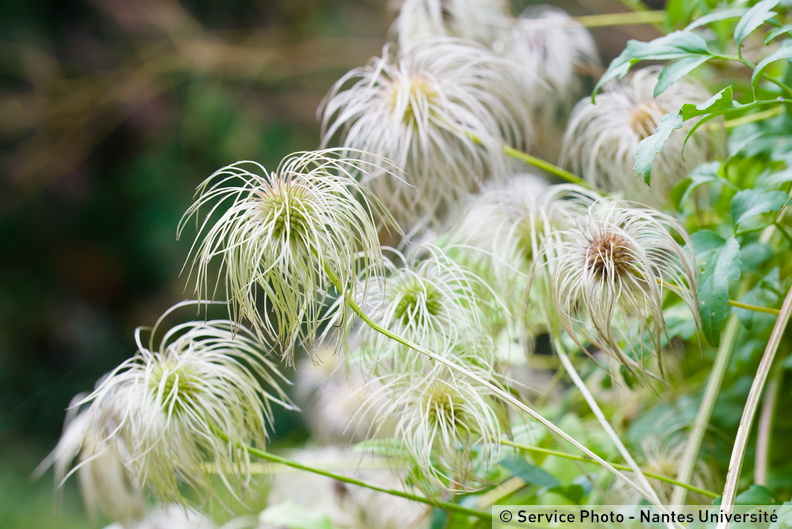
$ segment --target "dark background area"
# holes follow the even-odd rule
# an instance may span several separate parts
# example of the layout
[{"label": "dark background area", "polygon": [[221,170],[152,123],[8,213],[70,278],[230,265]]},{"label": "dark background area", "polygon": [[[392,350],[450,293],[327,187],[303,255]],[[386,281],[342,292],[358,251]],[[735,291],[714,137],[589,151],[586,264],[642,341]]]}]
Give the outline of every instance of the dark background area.
[{"label": "dark background area", "polygon": [[[153,321],[163,310],[191,294],[179,274],[192,240],[192,233],[176,242],[176,224],[190,202],[195,186],[219,167],[243,159],[257,160],[270,168],[291,151],[317,148],[320,139],[316,110],[332,83],[348,70],[380,54],[393,16],[383,0],[352,0],[197,1],[193,2],[88,0],[80,1],[33,0],[0,2],[0,448],[0,527],[101,527],[101,521],[86,522],[73,484],[68,485],[60,515],[54,507],[51,474],[33,483],[29,475],[58,440],[66,408],[74,394],[91,390],[97,378],[134,353],[133,329]],[[649,26],[594,30],[604,61],[619,53],[628,37],[646,39],[657,36]],[[626,9],[619,1],[555,2],[575,14],[618,12]],[[286,422],[277,435],[293,434],[294,423]],[[529,3],[517,2],[515,13]]]}]

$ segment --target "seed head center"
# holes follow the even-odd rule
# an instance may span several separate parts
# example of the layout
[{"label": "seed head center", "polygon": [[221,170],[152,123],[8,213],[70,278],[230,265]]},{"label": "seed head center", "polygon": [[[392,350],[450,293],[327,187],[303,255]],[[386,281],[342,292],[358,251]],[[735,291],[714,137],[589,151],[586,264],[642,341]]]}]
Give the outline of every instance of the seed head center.
[{"label": "seed head center", "polygon": [[615,276],[622,276],[628,272],[632,257],[629,243],[623,235],[612,231],[604,231],[596,234],[592,237],[586,249],[585,260],[586,269],[599,279]]}]

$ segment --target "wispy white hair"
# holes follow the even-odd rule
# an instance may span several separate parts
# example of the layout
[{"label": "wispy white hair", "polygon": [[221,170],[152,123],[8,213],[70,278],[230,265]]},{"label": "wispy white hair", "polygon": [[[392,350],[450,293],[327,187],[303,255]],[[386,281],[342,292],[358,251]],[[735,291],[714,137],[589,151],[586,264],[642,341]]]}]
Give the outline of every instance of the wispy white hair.
[{"label": "wispy white hair", "polygon": [[689,174],[692,169],[708,160],[721,149],[721,135],[699,129],[689,140],[682,156],[682,146],[686,136],[697,120],[687,120],[681,129],[673,132],[654,162],[650,187],[634,173],[635,151],[641,141],[654,133],[664,115],[677,112],[685,103],[699,104],[711,97],[702,86],[690,79],[682,79],[655,98],[653,94],[660,70],[654,66],[635,72],[623,80],[614,80],[606,84],[594,103],[588,98],[581,100],[575,107],[565,134],[562,159],[564,164],[596,187],[608,191],[619,191],[632,200],[656,207],[667,206],[671,189]]},{"label": "wispy white hair", "polygon": [[440,226],[448,212],[455,213],[468,193],[479,188],[486,178],[508,175],[512,162],[502,151],[503,144],[525,146],[530,136],[530,118],[511,62],[498,57],[488,49],[472,42],[455,39],[428,39],[393,54],[386,46],[382,57],[376,58],[367,66],[353,70],[339,80],[325,100],[323,111],[323,145],[337,137],[343,147],[384,156],[404,168],[412,189],[396,184],[392,178],[374,179],[372,188],[398,220],[413,226],[420,223]]},{"label": "wispy white hair", "polygon": [[[180,234],[189,218],[198,216],[202,208],[208,210],[199,226],[199,238],[192,247],[192,266],[196,273],[196,291],[200,299],[210,299],[217,288],[209,286],[210,264],[218,259],[231,317],[236,322],[249,321],[259,338],[277,340],[287,362],[292,362],[295,343],[302,343],[310,348],[317,331],[324,321],[328,291],[337,286],[343,295],[349,295],[363,271],[375,273],[382,268],[377,223],[392,227],[392,219],[381,203],[361,181],[375,173],[388,175],[403,185],[390,163],[375,156],[365,156],[365,160],[348,158],[331,149],[291,154],[272,173],[256,162],[238,162],[220,170],[199,186],[195,202],[184,215],[179,230]],[[224,207],[228,208],[215,220],[213,215]]]},{"label": "wispy white hair", "polygon": [[[91,394],[78,404],[88,406],[84,413],[90,425],[85,431],[91,433],[112,412],[113,422],[105,424],[102,437],[96,440],[103,448],[98,453],[124,446],[123,465],[137,488],[147,488],[161,500],[184,504],[183,486],[206,493],[211,485],[210,465],[232,494],[245,489],[250,483],[250,456],[240,445],[263,446],[272,422],[272,403],[292,408],[280,385],[286,381],[275,366],[260,350],[260,346],[250,332],[230,321],[188,322],[170,327],[155,343],[155,335],[162,324],[161,318],[150,332],[147,342],[142,341],[143,327],[136,332],[137,353],[105,377]],[[82,452],[88,445],[83,444],[75,471],[81,471],[90,461]]]},{"label": "wispy white hair", "polygon": [[[697,272],[689,238],[681,224],[674,219],[655,210],[641,207],[633,203],[602,198],[590,206],[587,214],[576,227],[562,232],[560,237],[550,241],[553,297],[565,329],[582,347],[587,339],[631,370],[641,367],[644,352],[655,353],[662,373],[661,338],[667,331],[663,310],[664,294],[669,291],[679,296],[687,305],[697,320]],[[645,330],[649,336],[648,344],[644,343]],[[681,246],[677,239],[682,240],[686,246]]]},{"label": "wispy white hair", "polygon": [[501,29],[505,27],[510,15],[508,2],[504,0],[402,0],[395,24],[399,45],[405,48],[422,39],[436,37],[458,37],[472,40],[488,45],[492,43]]}]

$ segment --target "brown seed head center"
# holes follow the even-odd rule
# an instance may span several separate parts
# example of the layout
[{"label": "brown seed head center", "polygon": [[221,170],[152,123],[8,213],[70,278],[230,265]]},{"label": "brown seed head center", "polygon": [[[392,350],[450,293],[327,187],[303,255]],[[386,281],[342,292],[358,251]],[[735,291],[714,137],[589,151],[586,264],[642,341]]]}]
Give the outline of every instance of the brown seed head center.
[{"label": "brown seed head center", "polygon": [[628,272],[631,259],[631,252],[629,243],[623,235],[612,231],[604,231],[594,235],[590,241],[586,250],[585,261],[586,269],[599,279],[603,279],[612,275],[621,276]]}]

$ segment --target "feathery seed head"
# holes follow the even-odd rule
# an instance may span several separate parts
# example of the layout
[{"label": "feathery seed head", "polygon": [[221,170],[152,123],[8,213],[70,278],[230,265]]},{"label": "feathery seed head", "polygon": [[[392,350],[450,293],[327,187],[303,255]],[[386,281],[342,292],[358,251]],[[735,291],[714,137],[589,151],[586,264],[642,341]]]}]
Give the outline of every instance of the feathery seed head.
[{"label": "feathery seed head", "polygon": [[653,94],[660,70],[653,67],[637,71],[621,81],[615,80],[607,84],[598,96],[596,105],[586,97],[575,106],[564,137],[562,162],[595,186],[608,191],[620,191],[639,202],[655,207],[666,206],[672,188],[689,174],[692,169],[709,159],[722,148],[722,136],[715,132],[697,131],[686,144],[683,158],[682,148],[685,137],[697,120],[686,121],[680,130],[674,131],[654,161],[651,188],[634,175],[635,151],[641,141],[653,134],[665,114],[676,112],[686,103],[699,103],[707,100],[710,96],[703,87],[691,80],[682,79],[655,98]]},{"label": "feathery seed head", "polygon": [[470,191],[478,188],[485,178],[503,176],[512,163],[501,150],[503,144],[524,146],[530,131],[530,120],[511,63],[494,55],[490,50],[470,42],[452,39],[432,39],[422,41],[393,55],[386,47],[382,58],[376,58],[366,67],[355,69],[339,80],[325,100],[323,111],[323,145],[337,137],[344,147],[385,157],[404,167],[409,182],[413,187],[395,186],[392,177],[372,180],[372,190],[383,200],[399,221],[411,226],[426,223],[435,226],[442,224],[443,217],[456,208]]},{"label": "feathery seed head", "polygon": [[[186,213],[179,228],[181,232],[187,219],[197,214],[202,206],[210,209],[199,230],[204,239],[195,242],[192,252],[198,298],[210,298],[219,285],[209,290],[209,264],[216,259],[220,261],[231,318],[238,323],[247,319],[259,337],[277,340],[282,345],[284,358],[291,363],[295,342],[310,344],[323,321],[327,293],[337,279],[343,295],[350,294],[361,271],[368,270],[374,273],[382,267],[377,222],[392,226],[392,219],[371,192],[357,181],[357,177],[367,178],[374,172],[398,179],[390,162],[373,156],[366,156],[366,160],[353,160],[340,155],[337,149],[291,154],[271,173],[255,162],[238,162],[215,173],[198,188],[196,201]],[[215,223],[211,224],[213,214],[220,209],[222,203],[229,207]]]},{"label": "feathery seed head", "polygon": [[37,474],[54,465],[55,480],[61,485],[73,473],[77,473],[83,501],[89,514],[93,517],[99,511],[111,519],[127,522],[141,518],[145,511],[145,500],[143,492],[134,482],[134,478],[124,464],[130,457],[124,438],[112,434],[119,424],[121,410],[108,406],[98,410],[78,410],[76,406],[87,395],[81,394],[74,398],[68,411],[62,435],[55,448],[37,469]]},{"label": "feathery seed head", "polygon": [[[551,241],[550,269],[554,301],[561,314],[563,326],[578,343],[587,340],[597,345],[631,370],[639,366],[624,350],[642,354],[642,336],[645,330],[651,331],[652,347],[662,371],[660,338],[666,331],[663,310],[663,295],[668,289],[681,297],[696,318],[696,272],[689,239],[681,225],[670,217],[654,210],[637,207],[629,202],[601,199],[590,206],[587,214],[577,227],[562,232],[559,238]],[[684,240],[686,247],[680,245],[675,238]]]},{"label": "feathery seed head", "polygon": [[[457,376],[445,366],[434,366],[425,372],[394,373],[378,379],[386,396],[378,402],[377,422],[388,426],[387,430],[406,448],[431,487],[475,487],[475,467],[474,446],[481,450],[480,461],[488,468],[497,458],[500,446],[495,441],[500,438],[505,422],[504,408],[494,393],[474,380]],[[490,369],[469,366],[478,376],[497,384]]]},{"label": "feathery seed head", "polygon": [[[543,147],[550,147],[550,143],[557,144],[564,130],[557,124],[565,122],[573,105],[586,93],[589,82],[600,64],[596,46],[588,30],[576,22],[563,10],[548,6],[536,6],[526,10],[514,23],[510,31],[503,31],[492,47],[502,56],[512,61],[518,67],[536,128],[543,131],[537,141]],[[548,137],[548,130],[558,132]]]},{"label": "feathery seed head", "polygon": [[[476,275],[455,262],[439,248],[429,245],[418,245],[410,248],[406,255],[392,249],[393,258],[385,261],[384,289],[372,282],[367,290],[362,288],[359,303],[379,325],[417,344],[437,350],[447,350],[466,344],[477,343],[483,333],[482,312],[498,302],[490,298],[482,298],[482,292],[492,293]],[[363,325],[356,324],[359,341],[359,351],[364,356],[360,359],[368,364],[374,373],[383,368],[385,359],[402,367],[412,363],[423,365],[426,361],[425,357],[406,348]],[[486,355],[487,348],[472,347],[471,351]]]},{"label": "feathery seed head", "polygon": [[[125,448],[123,466],[137,488],[149,487],[162,500],[183,503],[182,485],[204,492],[209,489],[211,480],[205,466],[212,464],[223,483],[233,492],[248,485],[250,478],[250,457],[238,444],[263,446],[271,420],[272,402],[291,407],[279,384],[285,380],[274,365],[260,352],[258,343],[250,332],[230,321],[190,322],[175,326],[166,332],[158,344],[154,344],[154,335],[162,322],[161,318],[152,330],[147,345],[141,341],[141,328],[136,333],[138,352],[100,382],[94,392],[79,404],[89,406],[81,413],[90,426],[83,435],[85,440],[112,410],[114,417],[113,427],[103,431],[97,442],[104,452],[120,445]],[[90,444],[83,444],[76,469],[82,470]]]},{"label": "feathery seed head", "polygon": [[560,231],[574,227],[574,220],[585,213],[588,206],[600,196],[579,186],[569,185],[548,186],[544,180],[534,175],[525,174],[515,176],[504,184],[489,186],[478,195],[472,196],[462,220],[452,234],[452,244],[457,245],[456,253],[460,262],[471,267],[497,291],[511,293],[505,301],[510,315],[516,318],[520,335],[538,333],[546,330],[549,314],[555,313],[546,270],[540,266],[546,259],[550,238],[557,238]]},{"label": "feathery seed head", "polygon": [[396,30],[400,47],[408,47],[423,39],[438,37],[456,37],[473,40],[486,45],[490,45],[510,15],[507,2],[503,0],[402,0],[399,13],[394,25]]}]

